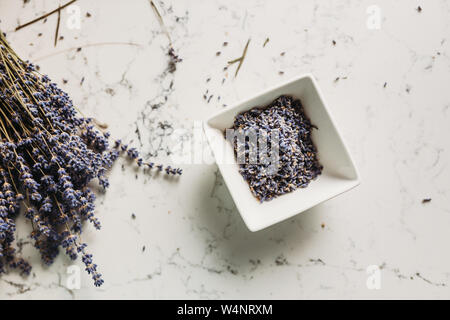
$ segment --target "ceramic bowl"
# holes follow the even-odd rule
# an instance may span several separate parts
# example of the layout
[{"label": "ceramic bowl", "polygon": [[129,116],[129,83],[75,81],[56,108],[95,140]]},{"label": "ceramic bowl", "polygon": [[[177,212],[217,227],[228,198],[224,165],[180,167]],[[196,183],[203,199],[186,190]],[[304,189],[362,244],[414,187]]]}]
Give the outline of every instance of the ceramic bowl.
[{"label": "ceramic bowl", "polygon": [[[205,133],[220,171],[238,210],[250,231],[257,231],[294,216],[318,204],[345,192],[359,185],[359,176],[355,166],[333,119],[328,105],[323,97],[313,76],[308,74],[269,89],[249,99],[238,103],[215,115],[203,123]],[[248,184],[239,172],[231,143],[225,139],[223,131],[232,126],[235,116],[256,106],[266,106],[281,95],[290,95],[301,100],[305,113],[319,130],[312,130],[312,139],[318,151],[319,160],[324,168],[321,174],[305,188],[301,188],[268,201],[261,203],[252,195]]]}]

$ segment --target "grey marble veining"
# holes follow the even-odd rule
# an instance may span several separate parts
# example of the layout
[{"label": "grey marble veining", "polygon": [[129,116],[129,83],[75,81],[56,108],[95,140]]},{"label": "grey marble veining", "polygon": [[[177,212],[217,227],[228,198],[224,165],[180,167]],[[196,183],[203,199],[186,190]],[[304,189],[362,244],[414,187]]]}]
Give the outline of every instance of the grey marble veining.
[{"label": "grey marble veining", "polygon": [[[110,171],[111,188],[97,199],[97,212],[104,228],[98,232],[88,227],[83,235],[105,279],[105,286],[94,288],[88,275],[81,272],[81,289],[67,289],[69,259],[62,254],[53,266],[43,267],[28,238],[29,228],[20,220],[17,238],[21,253],[33,263],[33,274],[25,279],[13,273],[0,277],[0,299],[59,298],[63,299],[118,298],[132,299],[199,298],[450,298],[450,259],[446,254],[450,236],[449,158],[450,84],[450,2],[443,0],[421,2],[379,0],[375,4],[380,11],[380,29],[370,29],[367,22],[373,15],[366,10],[375,3],[355,0],[323,1],[314,0],[252,1],[222,0],[156,1],[175,49],[183,60],[172,73],[168,69],[168,40],[147,0],[77,1],[81,16],[81,29],[70,29],[66,23],[70,12],[63,11],[60,35],[64,37],[54,48],[56,15],[16,32],[16,26],[55,8],[60,1],[4,1],[0,2],[0,28],[20,55],[33,61],[68,93],[82,112],[107,124],[112,136],[129,141],[154,161],[171,163],[175,132],[185,129],[185,139],[191,138],[193,125],[231,104],[299,74],[310,72],[316,77],[360,171],[363,182],[358,188],[318,206],[294,218],[257,233],[248,232],[216,167],[213,163],[182,165],[185,173],[178,181],[137,171],[123,159]],[[367,288],[367,266],[379,265],[381,284],[379,291]],[[252,39],[246,58],[236,78],[234,64],[224,71],[228,61],[239,57],[248,39]],[[432,198],[430,203],[422,203],[423,198]]]}]

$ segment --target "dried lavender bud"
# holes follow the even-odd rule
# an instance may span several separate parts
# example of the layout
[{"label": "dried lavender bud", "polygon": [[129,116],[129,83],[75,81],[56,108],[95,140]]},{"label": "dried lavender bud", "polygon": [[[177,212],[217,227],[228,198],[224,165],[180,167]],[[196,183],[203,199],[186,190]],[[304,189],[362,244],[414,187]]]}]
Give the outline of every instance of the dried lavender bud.
[{"label": "dried lavender bud", "polygon": [[[270,200],[276,197],[293,191],[298,188],[304,188],[321,173],[323,168],[318,161],[317,152],[311,138],[311,132],[314,127],[305,114],[300,101],[288,96],[281,96],[264,108],[256,107],[235,117],[233,126],[229,129],[234,135],[230,137],[226,132],[226,138],[232,142],[239,167],[239,171],[248,184],[253,195],[261,202]],[[267,159],[267,149],[278,150],[277,158]],[[267,143],[268,136],[274,136],[278,139],[272,139]],[[240,142],[239,137],[244,137]]]},{"label": "dried lavender bud", "polygon": [[174,52],[176,51],[172,48],[174,47],[170,47],[168,52],[169,60],[168,66],[168,70],[170,73],[174,73],[176,71],[176,67],[177,63],[181,62],[183,60]]}]

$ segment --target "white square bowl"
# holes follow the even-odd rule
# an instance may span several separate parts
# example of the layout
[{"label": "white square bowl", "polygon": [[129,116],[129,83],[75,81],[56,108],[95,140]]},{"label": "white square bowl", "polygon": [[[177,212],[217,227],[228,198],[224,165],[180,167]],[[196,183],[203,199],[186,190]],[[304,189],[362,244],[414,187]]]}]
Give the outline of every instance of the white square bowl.
[{"label": "white square bowl", "polygon": [[[228,188],[237,208],[250,231],[257,231],[289,218],[327,200],[356,187],[359,183],[359,175],[340,134],[337,129],[324,99],[312,75],[307,74],[294,79],[265,91],[247,100],[240,102],[208,119],[204,124],[204,130],[220,171]],[[226,128],[230,128],[233,124],[235,116],[256,106],[266,106],[281,95],[290,95],[301,100],[305,113],[319,130],[312,130],[312,139],[318,151],[319,162],[323,165],[323,172],[305,188],[300,188],[266,202],[260,203],[252,194],[247,183],[239,172],[239,168],[234,155],[234,151],[230,142],[226,140],[223,133]]]}]

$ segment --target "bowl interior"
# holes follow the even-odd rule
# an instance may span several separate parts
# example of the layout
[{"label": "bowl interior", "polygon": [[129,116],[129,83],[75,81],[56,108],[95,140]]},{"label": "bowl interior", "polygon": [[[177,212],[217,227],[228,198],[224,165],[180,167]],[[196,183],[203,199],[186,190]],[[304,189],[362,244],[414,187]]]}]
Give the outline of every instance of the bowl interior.
[{"label": "bowl interior", "polygon": [[[355,167],[346,148],[312,76],[307,75],[278,86],[252,98],[240,103],[208,120],[205,125],[205,132],[219,168],[228,187],[231,195],[246,224],[251,231],[256,231],[288,218],[354,187],[358,184],[358,175]],[[301,100],[306,114],[319,130],[313,130],[312,139],[317,148],[319,160],[324,168],[322,173],[304,189],[299,189],[266,202],[260,203],[251,193],[248,185],[238,171],[238,166],[235,160],[232,145],[224,139],[223,131],[232,126],[235,116],[256,106],[266,106],[281,95],[290,95]]]}]

